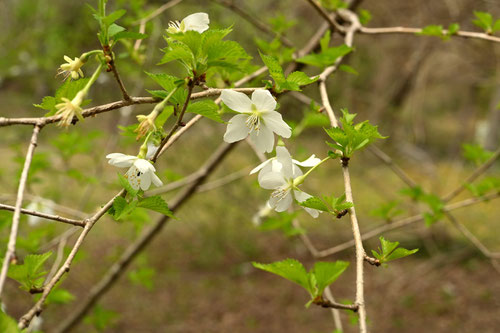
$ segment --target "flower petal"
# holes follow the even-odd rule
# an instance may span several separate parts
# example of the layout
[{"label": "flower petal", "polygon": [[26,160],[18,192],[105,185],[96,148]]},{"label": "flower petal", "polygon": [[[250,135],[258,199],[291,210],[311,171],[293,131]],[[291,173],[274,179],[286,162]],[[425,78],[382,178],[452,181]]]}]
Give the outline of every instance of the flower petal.
[{"label": "flower petal", "polygon": [[[139,185],[139,178],[140,174],[138,169],[133,165],[127,172],[125,175],[125,178],[127,178],[129,182],[129,183],[134,190],[138,190],[140,186]],[[139,173],[139,177],[138,175]]]},{"label": "flower petal", "polygon": [[278,135],[285,138],[289,138],[292,132],[290,126],[282,119],[282,115],[276,111],[272,111],[268,112],[262,113],[262,117],[266,126],[267,126],[274,132]]},{"label": "flower petal", "polygon": [[264,89],[258,89],[253,92],[251,102],[256,106],[257,110],[262,111],[274,111],[276,107],[277,103],[276,101],[269,91]]},{"label": "flower petal", "polygon": [[243,113],[248,113],[252,112],[252,102],[248,96],[243,93],[232,90],[227,89],[222,91],[221,96],[222,101],[231,109],[238,112]]},{"label": "flower petal", "polygon": [[163,185],[163,183],[159,177],[154,173],[152,173],[151,176],[152,181],[154,185],[158,187]]},{"label": "flower petal", "polygon": [[293,163],[300,166],[305,167],[312,167],[316,165],[322,161],[313,154],[307,159],[301,162],[294,159],[293,158]]},{"label": "flower petal", "polygon": [[282,166],[282,171],[281,171],[286,178],[294,178],[293,162],[290,154],[286,148],[281,146],[277,146],[279,147],[276,147],[276,156],[277,160]]},{"label": "flower petal", "polygon": [[155,175],[154,174],[153,172],[147,172],[143,174],[142,173],[139,177],[139,184],[142,190],[145,191],[149,189],[151,185],[151,175]]},{"label": "flower petal", "polygon": [[272,152],[274,145],[274,135],[272,131],[265,125],[261,123],[259,131],[250,131],[250,139],[255,145],[257,150],[262,153],[267,152]]},{"label": "flower petal", "polygon": [[226,131],[224,135],[224,141],[230,143],[238,141],[243,139],[247,137],[250,129],[246,125],[246,120],[248,116],[244,114],[240,114],[231,118],[228,124]]},{"label": "flower petal", "polygon": [[281,173],[270,172],[263,175],[263,177],[259,180],[259,184],[262,188],[267,189],[276,189],[287,184],[286,181]]},{"label": "flower petal", "polygon": [[153,174],[156,170],[152,164],[146,160],[144,159],[139,159],[139,158],[135,161],[134,162],[134,166],[142,173],[148,173],[153,172]]},{"label": "flower petal", "polygon": [[185,26],[185,31],[197,31],[197,32],[201,33],[205,31],[209,28],[208,24],[210,23],[208,14],[201,12],[199,13],[195,13],[188,16],[183,19],[183,22]]},{"label": "flower petal", "polygon": [[112,153],[105,156],[109,159],[108,163],[114,166],[119,167],[129,167],[133,165],[134,161],[138,159],[138,157],[129,155],[127,155],[120,153]]},{"label": "flower petal", "polygon": [[250,175],[255,173],[261,170],[268,164],[272,162],[275,158],[271,158],[263,162],[249,172]]}]

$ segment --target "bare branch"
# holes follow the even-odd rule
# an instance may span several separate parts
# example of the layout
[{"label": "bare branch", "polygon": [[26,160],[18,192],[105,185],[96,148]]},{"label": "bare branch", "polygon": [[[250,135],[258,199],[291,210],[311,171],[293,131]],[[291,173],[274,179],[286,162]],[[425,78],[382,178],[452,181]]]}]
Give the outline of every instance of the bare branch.
[{"label": "bare branch", "polygon": [[38,135],[43,125],[36,124],[34,128],[28,149],[19,184],[12,222],[8,245],[3,261],[2,268],[0,274],[0,299],[2,293],[11,260],[15,253],[16,244],[22,204],[29,171],[36,146],[37,147]]},{"label": "bare branch", "polygon": [[[20,213],[29,215],[36,216],[51,220],[60,222],[77,226],[81,227],[85,227],[85,223],[80,220],[76,220],[58,216],[35,211],[21,208]],[[4,210],[11,211],[15,212],[15,207],[10,205],[0,204],[0,210]]]}]

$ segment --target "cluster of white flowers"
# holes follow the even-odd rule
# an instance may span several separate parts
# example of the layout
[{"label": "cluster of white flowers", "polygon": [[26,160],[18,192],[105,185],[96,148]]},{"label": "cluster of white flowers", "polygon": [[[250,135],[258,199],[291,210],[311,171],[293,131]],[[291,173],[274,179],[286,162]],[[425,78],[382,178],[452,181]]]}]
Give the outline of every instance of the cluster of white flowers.
[{"label": "cluster of white flowers", "polygon": [[[283,119],[280,113],[276,111],[277,102],[268,90],[262,89],[255,90],[250,99],[246,94],[228,89],[221,92],[221,99],[227,107],[238,113],[230,119],[224,137],[224,141],[231,143],[249,138],[259,153],[272,152],[274,148],[274,133],[284,138],[289,138],[292,134],[290,126]],[[303,181],[303,174],[300,167],[313,167],[322,161],[313,155],[306,160],[302,162],[293,159],[285,147],[277,146],[275,157],[269,159],[252,170],[250,174],[259,172],[258,179],[260,187],[273,190],[270,198],[262,212],[258,214],[257,219],[268,214],[271,209],[282,212],[289,208],[294,199],[301,203],[312,196],[297,188]],[[160,187],[162,183],[155,173],[155,169],[151,162],[139,157],[116,153],[105,156],[109,159],[109,164],[119,167],[130,167],[125,176],[133,188],[147,190],[152,183]],[[207,13],[196,13],[186,17],[181,21],[170,22],[167,33],[183,33],[187,31],[194,31],[202,33],[208,29],[209,18]],[[148,142],[148,152],[145,158],[150,159],[158,148]],[[308,208],[303,208],[314,218],[318,217],[320,211]]]}]

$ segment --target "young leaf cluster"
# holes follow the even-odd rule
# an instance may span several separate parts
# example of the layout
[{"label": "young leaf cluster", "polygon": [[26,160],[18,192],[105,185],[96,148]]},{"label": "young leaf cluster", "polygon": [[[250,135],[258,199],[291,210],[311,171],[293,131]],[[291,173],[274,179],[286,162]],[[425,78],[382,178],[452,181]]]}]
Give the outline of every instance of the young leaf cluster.
[{"label": "young leaf cluster", "polygon": [[418,35],[435,36],[440,38],[443,40],[448,40],[451,36],[456,34],[459,30],[460,27],[458,23],[453,23],[448,26],[446,33],[443,29],[443,25],[429,25],[425,27],[419,32],[417,33]]},{"label": "young leaf cluster", "polygon": [[241,46],[240,44],[234,41],[227,40],[223,40],[231,31],[230,27],[225,29],[211,29],[201,33],[194,31],[190,31],[175,33],[167,33],[165,38],[169,46],[163,49],[164,55],[159,64],[164,64],[173,61],[177,61],[188,71],[188,75],[195,77],[200,76],[210,70],[213,72],[220,71],[232,72],[244,70],[244,64],[251,58]]},{"label": "young leaf cluster", "polygon": [[463,157],[477,165],[483,164],[484,163],[492,157],[494,153],[486,150],[480,145],[478,144],[464,144],[462,145],[463,153]]},{"label": "young leaf cluster", "polygon": [[[89,78],[82,78],[78,80],[66,80],[56,91],[54,96],[45,96],[40,104],[34,104],[34,106],[43,109],[48,112],[43,116],[48,117],[54,115],[57,111],[55,106],[60,103],[62,103],[62,98],[66,98],[71,100],[75,97],[78,92],[84,88],[89,80]],[[81,106],[85,106],[91,101],[89,100],[83,101]]]},{"label": "young leaf cluster", "polygon": [[391,261],[408,256],[417,252],[419,249],[408,250],[404,248],[398,247],[399,242],[391,242],[384,239],[384,236],[379,238],[381,245],[381,249],[379,246],[378,251],[372,250],[373,256],[380,261],[380,263],[384,264]]},{"label": "young leaf cluster", "polygon": [[264,264],[253,262],[253,266],[259,269],[278,275],[303,287],[309,294],[312,299],[306,304],[306,308],[317,299],[321,299],[324,289],[337,280],[337,279],[345,270],[348,266],[349,262],[342,261],[330,262],[316,262],[313,268],[308,273],[300,261],[293,259],[286,259],[284,260],[268,264]]},{"label": "young leaf cluster", "polygon": [[472,21],[474,24],[482,29],[488,34],[492,34],[500,30],[500,19],[493,20],[493,18],[491,14],[487,12],[475,11],[474,14],[476,18],[476,19]]},{"label": "young leaf cluster", "polygon": [[[350,114],[346,109],[342,109],[343,116],[340,119],[341,127],[333,127],[325,130],[330,137],[334,142],[327,142],[328,145],[341,153],[341,158],[351,158],[354,152],[365,147],[376,139],[382,139],[386,138],[379,133],[377,127],[370,124],[368,120],[354,125],[353,120],[357,114]],[[328,154],[334,158],[337,152]]]},{"label": "young leaf cluster", "polygon": [[404,213],[404,210],[398,208],[399,204],[399,202],[395,200],[393,200],[386,203],[381,204],[375,209],[370,212],[370,215],[377,217],[379,217],[387,221],[392,221],[395,217]]},{"label": "young leaf cluster", "polygon": [[[273,56],[260,53],[261,58],[265,64],[268,68],[270,76],[274,79],[274,91],[278,93],[285,91],[301,91],[300,87],[306,85],[310,84],[316,81],[319,77],[309,78],[305,73],[298,71],[293,72],[288,75],[288,77],[285,77],[284,72],[277,58]],[[269,88],[273,88],[270,85]]]},{"label": "young leaf cluster", "polygon": [[298,204],[304,207],[318,210],[330,213],[338,218],[340,218],[345,215],[350,208],[353,207],[353,203],[345,201],[347,199],[344,193],[341,197],[325,196],[321,198],[313,196],[302,202]]},{"label": "young leaf cluster", "polygon": [[12,278],[21,284],[21,288],[27,291],[38,288],[42,287],[45,276],[47,272],[43,269],[43,265],[48,258],[52,255],[52,252],[48,252],[43,254],[38,255],[34,254],[27,255],[24,259],[24,263],[19,265],[11,265],[8,272],[8,277]]},{"label": "young leaf cluster", "polygon": [[423,214],[426,227],[431,225],[443,217],[443,213],[444,203],[437,195],[423,191],[421,187],[417,186],[416,187],[404,189],[400,191],[400,193],[409,197],[413,200],[417,202],[421,202],[428,206],[429,210]]},{"label": "young leaf cluster", "polygon": [[346,55],[354,49],[344,44],[337,47],[329,47],[331,35],[330,31],[328,30],[320,41],[321,53],[309,54],[297,59],[297,63],[298,62],[322,68],[323,69],[335,63],[337,59]]}]

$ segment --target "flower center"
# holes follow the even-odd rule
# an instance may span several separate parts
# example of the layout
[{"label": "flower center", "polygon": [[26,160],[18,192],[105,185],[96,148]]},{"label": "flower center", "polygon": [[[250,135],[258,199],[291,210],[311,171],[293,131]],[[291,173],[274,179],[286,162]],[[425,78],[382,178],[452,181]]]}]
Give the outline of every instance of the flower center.
[{"label": "flower center", "polygon": [[169,25],[169,27],[179,31],[181,30],[181,23],[178,21],[170,21],[168,25]]},{"label": "flower center", "polygon": [[260,128],[261,118],[261,113],[253,103],[252,105],[252,114],[248,117],[246,121],[246,125],[250,130],[254,130],[258,132]]},{"label": "flower center", "polygon": [[279,202],[285,198],[289,192],[293,187],[293,179],[287,179],[287,184],[275,190],[271,193],[271,197],[276,198],[277,198],[277,202]]}]

